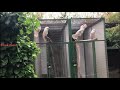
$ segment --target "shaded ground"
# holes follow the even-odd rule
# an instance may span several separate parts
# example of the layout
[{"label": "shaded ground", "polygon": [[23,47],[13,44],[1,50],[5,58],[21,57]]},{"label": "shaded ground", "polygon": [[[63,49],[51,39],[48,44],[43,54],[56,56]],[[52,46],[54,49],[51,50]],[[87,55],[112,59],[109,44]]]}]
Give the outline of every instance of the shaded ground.
[{"label": "shaded ground", "polygon": [[108,59],[109,73],[109,77],[112,78],[120,78],[120,50],[119,49],[115,49],[113,50],[108,50]]}]

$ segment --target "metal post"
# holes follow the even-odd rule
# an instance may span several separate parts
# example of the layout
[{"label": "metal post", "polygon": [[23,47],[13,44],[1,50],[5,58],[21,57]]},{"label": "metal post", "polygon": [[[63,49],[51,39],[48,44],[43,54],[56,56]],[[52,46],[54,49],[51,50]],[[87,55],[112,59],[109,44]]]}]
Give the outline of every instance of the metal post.
[{"label": "metal post", "polygon": [[96,58],[95,45],[95,41],[92,42],[93,54],[93,63],[94,73],[94,77],[97,78],[97,74],[96,67]]},{"label": "metal post", "polygon": [[107,77],[109,77],[109,73],[108,66],[108,62],[107,49],[107,43],[105,31],[105,19],[103,17],[104,27],[104,38],[105,48],[105,52],[106,56],[105,54],[106,58],[107,64],[106,62],[107,68]]},{"label": "metal post", "polygon": [[73,55],[72,57],[73,53],[72,55],[73,49],[72,36],[71,21],[71,19],[68,19],[68,23],[69,35],[69,45],[68,43],[69,49],[69,56],[70,68],[70,72],[71,76],[70,74],[71,78],[74,78],[74,72],[73,74],[74,68],[73,70],[74,67],[73,66],[72,59]]},{"label": "metal post", "polygon": [[[82,42],[84,47],[84,55],[85,67],[85,76],[87,79],[87,73],[86,60],[86,52],[85,54],[86,50],[85,46],[86,42]],[[88,43],[88,42],[87,41],[87,43]]]}]

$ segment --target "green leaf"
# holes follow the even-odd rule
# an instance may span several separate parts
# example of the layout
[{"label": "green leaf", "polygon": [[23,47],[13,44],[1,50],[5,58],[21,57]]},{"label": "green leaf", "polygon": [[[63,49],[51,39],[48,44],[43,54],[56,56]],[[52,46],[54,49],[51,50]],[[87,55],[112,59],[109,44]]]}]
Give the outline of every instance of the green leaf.
[{"label": "green leaf", "polygon": [[20,30],[20,34],[23,35],[23,30]]},{"label": "green leaf", "polygon": [[30,30],[26,30],[28,31],[25,33],[30,34],[32,33],[32,30],[28,29]]},{"label": "green leaf", "polygon": [[32,54],[32,57],[37,57],[36,54]]},{"label": "green leaf", "polygon": [[3,66],[7,65],[8,61],[9,60],[4,60],[2,63]]},{"label": "green leaf", "polygon": [[40,22],[38,21],[36,21],[36,27],[39,27],[40,26]]},{"label": "green leaf", "polygon": [[24,57],[24,60],[28,60],[28,58],[26,57]]}]

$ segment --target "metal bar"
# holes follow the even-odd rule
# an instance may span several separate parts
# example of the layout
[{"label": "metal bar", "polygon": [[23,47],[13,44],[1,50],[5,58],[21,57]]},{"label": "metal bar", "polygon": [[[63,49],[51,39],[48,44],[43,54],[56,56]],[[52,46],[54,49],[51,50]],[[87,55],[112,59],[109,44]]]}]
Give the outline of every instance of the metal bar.
[{"label": "metal bar", "polygon": [[94,77],[97,78],[97,74],[96,65],[96,55],[95,46],[95,42],[93,40],[92,44],[93,52],[93,63],[94,73]]},{"label": "metal bar", "polygon": [[74,76],[73,73],[74,75],[73,71],[74,69],[72,68],[74,68],[72,64],[73,64],[72,61],[72,49],[73,49],[72,45],[73,47],[72,42],[72,34],[71,23],[71,19],[68,19],[68,23],[69,35],[69,45],[68,43],[69,49],[69,58],[70,68],[70,72],[71,76],[70,74],[71,78],[74,78]]},{"label": "metal bar", "polygon": [[[104,40],[82,40],[78,41],[73,41],[70,43],[82,43],[85,42],[83,43],[91,42],[96,41],[94,42],[101,41],[106,41]],[[53,42],[51,43],[35,43],[38,44],[69,44],[69,42]]]},{"label": "metal bar", "polygon": [[67,19],[38,19],[42,21],[49,20],[69,20]]},{"label": "metal bar", "polygon": [[74,19],[103,19],[101,18],[71,18]]},{"label": "metal bar", "polygon": [[[106,58],[106,62],[107,68],[108,70],[108,63],[107,50],[107,41],[105,31],[105,19],[103,20],[104,24],[104,37],[105,41],[104,39],[105,47],[105,53],[106,55],[105,54]],[[109,72],[107,71],[107,77],[109,77]]]},{"label": "metal bar", "polygon": [[[77,43],[86,42],[99,41],[107,41],[105,40],[81,40],[77,41],[73,41],[70,43]],[[53,42],[51,43],[35,43],[38,44],[69,44],[69,42]],[[6,44],[10,44],[12,43],[8,43]],[[18,44],[16,43],[15,43],[13,44]]]},{"label": "metal bar", "polygon": [[104,40],[93,40],[87,39],[89,40],[85,40],[73,41],[76,42],[88,42],[99,41],[106,41]]},{"label": "metal bar", "polygon": [[86,60],[86,55],[85,50],[86,50],[85,46],[85,42],[83,43],[84,49],[84,56],[85,68],[85,76],[87,79],[87,71]]}]

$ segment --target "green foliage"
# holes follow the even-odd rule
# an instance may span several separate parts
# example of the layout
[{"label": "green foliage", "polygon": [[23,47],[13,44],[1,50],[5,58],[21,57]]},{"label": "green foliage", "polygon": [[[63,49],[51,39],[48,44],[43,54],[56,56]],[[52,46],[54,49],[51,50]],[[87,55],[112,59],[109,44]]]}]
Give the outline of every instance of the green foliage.
[{"label": "green foliage", "polygon": [[32,33],[34,29],[35,30],[38,29],[36,28],[40,26],[40,21],[38,21],[37,16],[36,18],[36,14],[35,16],[32,12],[24,12],[24,14],[23,12],[21,16],[21,14],[17,14],[19,15],[18,22],[19,20],[19,26],[21,29],[22,30],[25,32],[23,33],[28,35]]},{"label": "green foliage", "polygon": [[[21,75],[24,75],[19,77],[34,77],[35,75],[34,68],[33,63],[34,65],[34,61],[37,56],[38,53],[40,53],[40,49],[38,48],[37,47],[36,43],[32,41],[29,40],[31,39],[27,36],[21,36],[23,37],[18,36],[17,43],[17,50],[18,54],[17,52],[18,59],[22,62],[22,66],[21,67],[19,66],[23,71],[22,73],[24,73]],[[19,75],[21,72],[18,74]]]},{"label": "green foliage", "polygon": [[[106,30],[106,34],[107,46],[110,47],[120,48],[120,25],[118,25],[116,26],[111,28],[107,28]],[[107,23],[120,23],[120,12],[115,12],[117,13],[110,13],[106,15],[105,14],[105,19]]]},{"label": "green foliage", "polygon": [[22,64],[22,68],[21,68],[23,72],[21,72],[21,75],[19,72],[20,77],[27,77],[29,78],[36,77],[36,75],[34,71],[34,66],[33,66],[35,58],[37,57],[38,53],[40,53],[40,49],[38,48],[37,47],[36,43],[32,41],[30,41],[29,34],[30,34],[34,31],[32,30],[36,30],[37,28],[40,24],[40,23],[36,16],[32,13],[24,12],[25,13],[21,13],[23,14],[18,16],[20,17],[18,18],[20,30],[20,35],[18,35],[17,40],[17,46],[18,52],[17,54],[19,58],[19,60],[22,60],[23,66]]},{"label": "green foliage", "polygon": [[29,36],[30,36],[34,29],[35,30],[40,24],[40,23],[37,19],[33,13],[23,12],[25,13],[19,12],[21,13],[7,12],[0,12],[0,25],[1,23],[0,32],[0,37],[1,35],[0,43],[13,43],[11,44],[17,43],[17,46],[0,46],[0,77],[3,78],[33,78],[37,77],[34,71],[34,61],[38,53],[40,53],[40,49],[37,46],[35,42],[31,41]]},{"label": "green foliage", "polygon": [[110,13],[110,15],[106,16],[106,22],[109,23],[117,23],[115,22],[120,23],[120,12],[115,12],[117,13]]},{"label": "green foliage", "polygon": [[116,25],[118,26],[106,29],[106,35],[107,43],[109,47],[113,47],[120,48],[120,25]]}]

